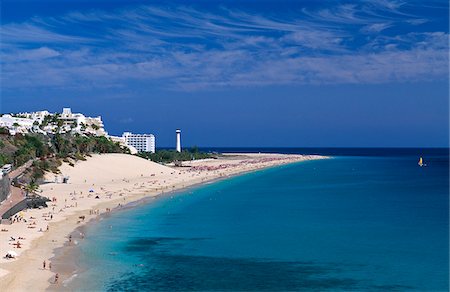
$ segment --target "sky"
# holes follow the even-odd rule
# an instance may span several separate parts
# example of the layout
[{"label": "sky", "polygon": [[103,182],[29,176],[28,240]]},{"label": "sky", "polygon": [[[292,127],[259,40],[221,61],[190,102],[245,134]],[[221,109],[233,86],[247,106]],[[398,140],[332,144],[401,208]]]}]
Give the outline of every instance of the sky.
[{"label": "sky", "polygon": [[449,5],[447,0],[407,1],[398,0],[250,1],[93,1],[1,0],[0,60],[1,113],[43,110],[60,113],[64,106],[91,116],[102,116],[106,129],[110,134],[119,135],[125,131],[155,134],[157,147],[175,146],[175,128],[181,128],[183,145],[187,146],[246,147],[449,147]]}]

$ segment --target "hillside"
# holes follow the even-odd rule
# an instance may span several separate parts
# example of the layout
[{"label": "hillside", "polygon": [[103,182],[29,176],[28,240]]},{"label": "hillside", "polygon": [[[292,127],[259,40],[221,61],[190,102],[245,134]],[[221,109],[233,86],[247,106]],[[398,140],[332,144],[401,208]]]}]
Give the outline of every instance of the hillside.
[{"label": "hillside", "polygon": [[32,167],[26,170],[20,181],[22,183],[38,182],[46,171],[51,172],[58,173],[58,168],[63,161],[73,166],[76,161],[85,160],[85,157],[95,153],[128,153],[128,149],[123,147],[107,138],[103,136],[91,136],[67,133],[63,134],[52,134],[46,135],[34,133],[32,134],[22,134],[10,135],[6,129],[0,127],[0,167],[8,163],[12,164],[16,168],[33,159]]}]

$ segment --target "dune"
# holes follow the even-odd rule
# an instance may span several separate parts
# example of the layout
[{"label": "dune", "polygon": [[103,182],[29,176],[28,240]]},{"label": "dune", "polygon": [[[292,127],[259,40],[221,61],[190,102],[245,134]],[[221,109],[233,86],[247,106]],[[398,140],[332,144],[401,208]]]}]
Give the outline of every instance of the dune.
[{"label": "dune", "polygon": [[[59,169],[64,176],[69,176],[69,183],[76,184],[83,184],[85,180],[99,184],[112,182],[110,181],[124,179],[130,180],[137,179],[143,176],[150,176],[151,174],[166,175],[170,174],[174,170],[168,167],[142,158],[137,156],[124,154],[97,154],[90,157],[85,161],[78,161],[74,166],[64,163]],[[54,174],[47,174],[45,178],[49,181],[54,180]]]}]

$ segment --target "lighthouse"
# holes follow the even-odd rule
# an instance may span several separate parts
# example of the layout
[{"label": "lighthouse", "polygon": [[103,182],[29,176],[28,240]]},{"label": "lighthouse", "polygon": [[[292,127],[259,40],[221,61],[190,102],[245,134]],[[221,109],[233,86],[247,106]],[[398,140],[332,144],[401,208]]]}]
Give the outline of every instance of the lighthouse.
[{"label": "lighthouse", "polygon": [[181,131],[182,130],[178,129],[176,131],[176,150],[177,152],[181,152]]}]

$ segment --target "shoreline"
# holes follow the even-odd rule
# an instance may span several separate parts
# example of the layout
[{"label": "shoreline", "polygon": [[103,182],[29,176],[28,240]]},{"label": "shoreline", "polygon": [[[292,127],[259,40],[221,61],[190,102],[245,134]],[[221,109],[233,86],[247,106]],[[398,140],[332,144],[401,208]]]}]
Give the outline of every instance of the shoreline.
[{"label": "shoreline", "polygon": [[[186,181],[178,179],[171,183],[159,186],[154,189],[148,188],[144,190],[134,187],[134,190],[125,196],[102,201],[89,205],[89,208],[79,208],[62,217],[56,222],[49,223],[50,232],[43,232],[33,239],[29,245],[19,256],[17,260],[2,263],[2,268],[9,273],[0,274],[0,279],[8,290],[26,290],[32,287],[35,291],[38,286],[40,290],[56,291],[64,288],[63,283],[69,279],[73,279],[74,275],[79,267],[74,264],[70,265],[64,259],[66,255],[74,251],[77,244],[69,245],[67,238],[71,233],[74,242],[82,239],[75,236],[88,226],[104,218],[114,212],[130,209],[169,194],[184,192],[185,190],[198,187],[248,173],[288,164],[297,163],[308,160],[323,159],[328,157],[321,156],[282,154],[237,154],[233,153],[218,161],[196,161],[192,163],[197,167],[207,165],[215,165],[226,162],[234,166],[236,161],[245,161],[245,167],[237,167],[228,171],[221,172],[216,169],[206,171],[205,175],[190,179]],[[24,268],[31,271],[38,269],[38,275],[33,275],[33,279],[38,281],[31,286],[19,281],[17,273],[23,273]],[[189,173],[189,169],[172,168],[166,167],[173,174],[177,171],[180,177]],[[48,259],[53,265],[51,270],[41,268],[42,259]],[[136,180],[119,185],[125,189],[130,188],[137,185]],[[58,284],[53,284],[55,272],[61,276]],[[96,209],[98,213],[87,216],[85,212]],[[87,220],[80,222],[80,216],[86,216]],[[36,208],[25,213],[35,213]],[[276,160],[266,161],[269,157]],[[233,157],[227,161],[227,157]],[[51,186],[47,185],[47,191]],[[111,211],[102,211],[106,209]],[[161,180],[167,177],[162,177]]]},{"label": "shoreline", "polygon": [[[160,199],[165,198],[170,195],[181,195],[191,189],[200,188],[206,185],[211,184],[254,172],[261,171],[271,168],[275,168],[278,166],[274,166],[258,170],[239,173],[223,178],[216,178],[209,181],[188,186],[166,193],[161,193],[155,196],[150,197],[146,196],[135,201],[132,201],[123,206],[112,209],[110,213],[103,213],[78,226],[70,233],[75,241],[81,239],[81,234],[86,234],[85,230],[91,225],[95,224],[119,212],[124,211],[131,210],[137,207],[147,204],[151,204]],[[53,251],[54,256],[49,259],[61,277],[62,281],[58,286],[50,282],[46,290],[47,291],[57,291],[62,288],[65,288],[67,284],[76,279],[79,274],[84,272],[81,266],[74,261],[78,251],[79,245],[78,243],[74,245],[69,245],[65,244],[62,246],[54,248]]]},{"label": "shoreline", "polygon": [[[81,240],[81,234],[86,234],[85,230],[89,227],[89,225],[95,224],[119,212],[124,211],[131,210],[142,205],[154,203],[156,200],[165,198],[170,195],[175,196],[180,195],[193,189],[200,188],[209,184],[212,184],[248,174],[298,163],[302,163],[305,161],[300,161],[291,163],[276,165],[254,170],[250,170],[230,175],[226,177],[214,178],[207,181],[191,185],[165,193],[161,193],[155,196],[150,197],[146,196],[135,201],[132,201],[123,206],[112,209],[110,213],[103,213],[78,226],[70,233],[75,240]],[[74,280],[75,280],[78,275],[84,272],[83,267],[74,261],[78,253],[79,243],[72,245],[63,244],[63,246],[57,247],[53,250],[54,256],[49,260],[51,261],[61,277],[62,281],[58,286],[50,282],[46,290],[47,291],[59,291],[59,289],[64,288]]]}]

